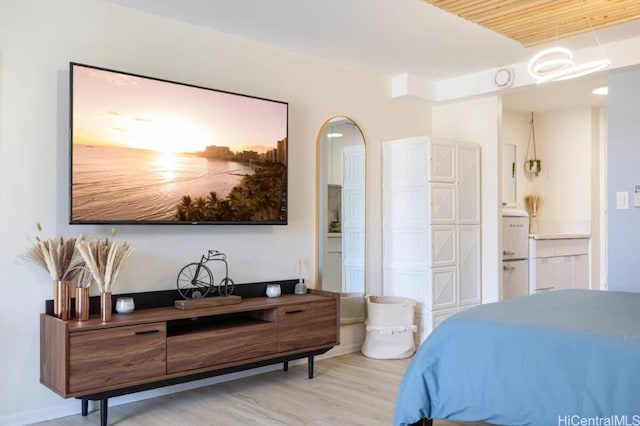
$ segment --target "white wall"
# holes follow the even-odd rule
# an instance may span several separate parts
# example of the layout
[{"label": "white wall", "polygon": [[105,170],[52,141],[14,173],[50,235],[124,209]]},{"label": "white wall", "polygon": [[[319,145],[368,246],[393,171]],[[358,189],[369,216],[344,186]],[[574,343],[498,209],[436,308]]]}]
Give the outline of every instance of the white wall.
[{"label": "white wall", "polygon": [[[634,185],[640,183],[640,170],[636,154],[640,155],[640,145],[638,141],[640,133],[640,69],[636,68],[612,73],[608,79],[609,92],[608,105],[608,150],[607,155],[608,169],[607,177],[608,219],[608,281],[610,290],[640,292],[640,281],[637,276],[640,263],[640,208],[633,206],[633,197]],[[616,192],[627,192],[629,196],[630,209],[616,209]]]},{"label": "white wall", "polygon": [[542,170],[537,178],[528,173],[527,178],[531,182],[530,190],[543,199],[538,210],[539,232],[548,234],[567,233],[591,233],[591,213],[592,193],[591,182],[593,158],[592,151],[593,136],[592,121],[597,119],[591,107],[581,107],[564,110],[560,110],[534,114],[534,122],[538,157],[542,163]]},{"label": "white wall", "polygon": [[44,300],[52,297],[52,286],[46,273],[18,258],[33,241],[37,222],[42,223],[44,236],[87,234],[109,236],[110,226],[67,226],[68,181],[68,62],[72,61],[290,102],[289,136],[289,226],[263,226],[187,227],[119,226],[117,238],[128,241],[136,250],[123,269],[114,293],[172,289],[180,266],[197,259],[207,248],[226,252],[232,277],[237,283],[292,278],[297,277],[297,259],[302,256],[304,273],[313,287],[315,240],[315,142],[320,126],[329,116],[346,115],[353,118],[364,131],[367,149],[367,275],[371,294],[381,287],[381,192],[380,187],[381,141],[431,132],[429,104],[412,98],[390,99],[390,78],[348,68],[333,63],[287,52],[190,25],[145,14],[98,0],[3,0],[0,21],[0,228],[2,235],[0,268],[3,272],[5,295],[0,303],[1,353],[0,424],[26,423],[80,411],[76,400],[64,401],[39,383],[39,315],[44,309]]},{"label": "white wall", "polygon": [[433,136],[438,137],[481,144],[482,185],[482,303],[494,302],[499,299],[499,283],[501,279],[501,261],[500,250],[499,213],[501,209],[501,196],[499,190],[501,177],[498,163],[501,134],[502,105],[499,97],[488,97],[483,99],[473,100],[434,107],[432,116],[433,130]]}]

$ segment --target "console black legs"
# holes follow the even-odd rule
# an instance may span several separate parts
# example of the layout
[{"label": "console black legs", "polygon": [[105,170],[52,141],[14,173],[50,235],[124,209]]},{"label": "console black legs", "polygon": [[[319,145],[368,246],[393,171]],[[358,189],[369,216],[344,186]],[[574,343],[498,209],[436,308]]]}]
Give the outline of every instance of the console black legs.
[{"label": "console black legs", "polygon": [[100,400],[100,425],[103,426],[107,426],[108,403],[108,398],[106,398]]},{"label": "console black legs", "polygon": [[[100,399],[100,426],[107,426],[108,410],[108,398],[103,398],[105,399]],[[88,405],[89,399],[81,399],[81,416],[88,416]]]},{"label": "console black legs", "polygon": [[[308,377],[309,379],[313,379],[314,375],[314,356],[312,356],[314,355],[308,356]],[[289,364],[289,360],[285,360],[284,362],[283,360],[283,371],[288,371]]]},{"label": "console black legs", "polygon": [[108,422],[108,399],[114,397],[157,388],[163,386],[172,385],[234,372],[250,368],[255,368],[283,362],[283,371],[288,371],[289,367],[289,362],[293,360],[307,358],[308,362],[308,379],[314,379],[314,365],[315,355],[319,355],[326,352],[331,348],[322,348],[316,350],[295,354],[253,363],[246,366],[237,366],[215,371],[201,373],[183,377],[177,377],[172,379],[157,381],[135,386],[127,387],[99,393],[89,394],[75,397],[81,401],[81,412],[83,417],[88,415],[88,407],[89,401],[100,401],[100,426],[107,426]]}]

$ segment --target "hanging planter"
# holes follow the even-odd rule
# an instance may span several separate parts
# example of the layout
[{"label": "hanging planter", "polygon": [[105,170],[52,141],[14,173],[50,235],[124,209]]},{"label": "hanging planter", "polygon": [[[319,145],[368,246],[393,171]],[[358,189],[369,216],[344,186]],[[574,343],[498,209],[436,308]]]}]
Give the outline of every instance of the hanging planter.
[{"label": "hanging planter", "polygon": [[528,173],[534,173],[537,177],[541,169],[541,161],[538,159],[534,159],[530,160],[525,161],[525,168]]},{"label": "hanging planter", "polygon": [[[541,170],[541,160],[537,159],[536,146],[534,124],[533,113],[532,111],[531,115],[529,136],[526,155],[527,159],[525,162],[525,171],[533,174],[537,177]],[[531,146],[533,156],[529,157],[530,150]]]}]

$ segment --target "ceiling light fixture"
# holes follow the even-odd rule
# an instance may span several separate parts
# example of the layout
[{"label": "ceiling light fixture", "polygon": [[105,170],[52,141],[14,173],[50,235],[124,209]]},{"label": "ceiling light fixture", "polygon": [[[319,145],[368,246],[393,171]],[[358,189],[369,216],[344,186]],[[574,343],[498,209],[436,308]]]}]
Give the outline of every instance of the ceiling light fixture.
[{"label": "ceiling light fixture", "polygon": [[576,65],[573,59],[573,54],[570,49],[562,47],[553,47],[542,50],[532,57],[528,64],[528,74],[535,79],[537,84],[552,81],[568,80],[579,77],[599,71],[608,67],[611,63],[607,57],[586,13],[585,18],[602,54],[603,59],[588,62]]},{"label": "ceiling light fixture", "polygon": [[554,80],[566,73],[568,69],[575,66],[571,50],[563,47],[550,47],[539,52],[528,62],[528,73],[539,83]]},{"label": "ceiling light fixture", "polygon": [[572,54],[569,49],[561,48],[550,48],[540,52],[532,58],[528,65],[528,73],[535,79],[537,84],[553,81],[567,80],[580,77],[605,69],[611,64],[610,60],[606,58],[576,65],[573,61]]},{"label": "ceiling light fixture", "polygon": [[333,133],[328,133],[327,136],[329,138],[338,138],[344,136],[342,135],[344,134],[335,132]]}]

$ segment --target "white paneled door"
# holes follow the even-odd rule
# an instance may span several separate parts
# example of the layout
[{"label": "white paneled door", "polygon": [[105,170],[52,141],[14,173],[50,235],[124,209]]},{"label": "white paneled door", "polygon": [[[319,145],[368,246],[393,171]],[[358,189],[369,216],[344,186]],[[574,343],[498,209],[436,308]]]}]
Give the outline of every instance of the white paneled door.
[{"label": "white paneled door", "polygon": [[480,149],[478,145],[448,141],[432,141],[426,136],[383,143],[383,295],[413,298],[417,303],[417,314],[420,334],[418,340],[424,340],[434,327],[451,315],[481,302],[481,248]]},{"label": "white paneled door", "polygon": [[[440,142],[430,141],[428,145],[430,155],[429,158],[429,167],[428,180],[434,182],[456,182],[456,153],[455,144],[447,141]],[[426,165],[422,165],[423,169]]]},{"label": "white paneled door", "polygon": [[481,212],[480,209],[480,196],[481,192],[480,183],[480,146],[473,144],[457,144],[457,169],[458,175],[457,184],[457,191],[458,223],[463,224],[479,224]]},{"label": "white paneled door", "polygon": [[343,291],[349,293],[361,293],[365,287],[365,270],[364,266],[365,252],[365,145],[351,145],[344,147],[343,154],[342,224],[343,286]]},{"label": "white paneled door", "polygon": [[481,244],[480,225],[460,225],[458,228],[458,244],[459,250],[458,261],[459,277],[458,306],[462,306],[478,304],[481,302],[480,286],[481,276]]}]

